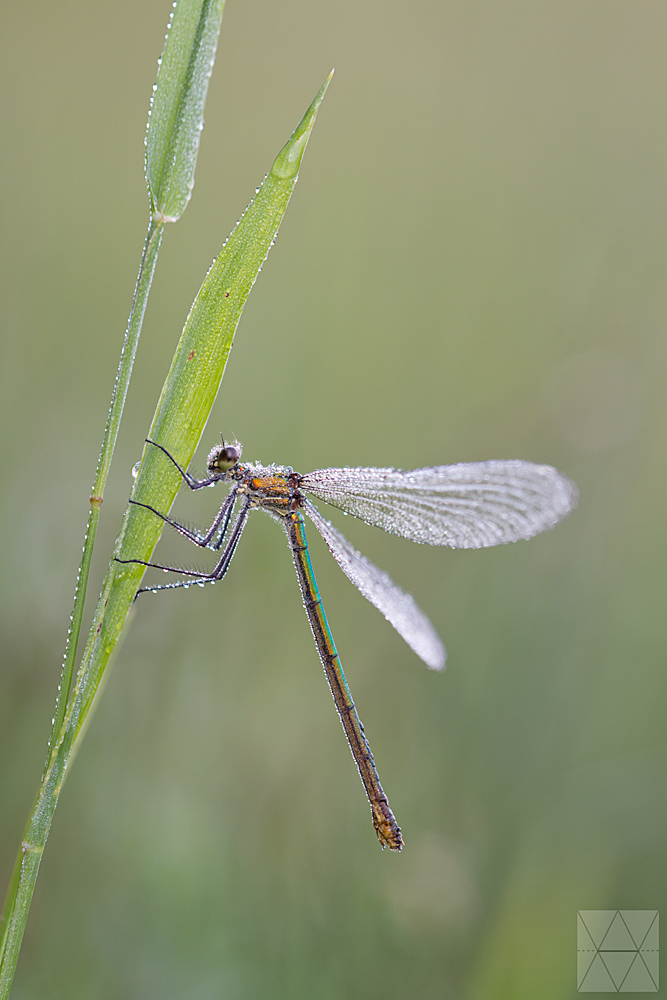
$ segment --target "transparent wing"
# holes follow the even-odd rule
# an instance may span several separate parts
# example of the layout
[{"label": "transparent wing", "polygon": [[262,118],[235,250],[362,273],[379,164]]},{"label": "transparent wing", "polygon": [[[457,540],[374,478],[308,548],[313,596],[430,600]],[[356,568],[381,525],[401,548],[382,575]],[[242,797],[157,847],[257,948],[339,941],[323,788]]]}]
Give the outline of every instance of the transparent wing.
[{"label": "transparent wing", "polygon": [[387,619],[422,660],[432,669],[440,670],[445,666],[446,654],[442,643],[429,620],[418,607],[412,597],[400,589],[389,577],[355,549],[320,513],[309,500],[305,500],[304,509],[319,531],[342,570],[361,592]]},{"label": "transparent wing", "polygon": [[478,548],[529,538],[556,525],[575,509],[579,494],[574,483],[552,467],[515,460],[468,463],[406,471],[379,468],[350,468],[318,470],[303,477],[300,487],[320,499],[386,531],[417,542],[461,548]]}]

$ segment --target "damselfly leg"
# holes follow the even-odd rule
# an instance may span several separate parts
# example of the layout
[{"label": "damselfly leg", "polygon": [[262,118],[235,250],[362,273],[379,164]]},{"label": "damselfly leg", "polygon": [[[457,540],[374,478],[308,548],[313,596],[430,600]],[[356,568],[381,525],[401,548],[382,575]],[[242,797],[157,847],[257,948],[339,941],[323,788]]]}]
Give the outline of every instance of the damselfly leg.
[{"label": "damselfly leg", "polygon": [[[191,586],[196,583],[216,582],[224,578],[247,520],[250,503],[247,497],[235,521],[221,557],[210,574],[136,559],[115,559],[120,563],[136,563],[149,567],[186,576],[191,579],[165,584],[140,588],[136,594]],[[223,502],[208,530],[204,532],[194,530],[180,523],[148,504],[130,499],[129,503],[147,509],[199,547],[219,550],[225,541],[237,498],[238,487],[234,486]],[[198,481],[181,467],[167,449],[147,438],[147,443],[160,449],[178,470],[187,486],[194,491],[213,484],[218,480],[219,474]],[[232,445],[224,447],[227,458],[234,464],[240,455],[240,450]]]},{"label": "damselfly leg", "polygon": [[[246,501],[237,516],[222,554],[214,569],[209,573],[164,565],[138,559],[121,559],[116,557],[115,561],[122,564],[133,563],[189,577],[191,579],[169,583],[139,588],[136,595],[146,592],[155,592],[168,589],[176,589],[209,582],[216,582],[223,579],[229,567],[248,517],[250,502]],[[195,541],[194,537],[182,526],[155,511],[158,516]]]}]

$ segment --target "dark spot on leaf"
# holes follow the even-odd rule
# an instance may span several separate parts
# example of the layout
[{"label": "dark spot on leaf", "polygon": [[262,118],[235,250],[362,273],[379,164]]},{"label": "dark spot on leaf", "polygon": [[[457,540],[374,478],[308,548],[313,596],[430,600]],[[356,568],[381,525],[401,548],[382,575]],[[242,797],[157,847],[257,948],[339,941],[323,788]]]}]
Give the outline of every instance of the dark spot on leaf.
[{"label": "dark spot on leaf", "polygon": [[195,356],[195,352],[194,350],[190,350],[189,355],[188,353],[187,360],[189,361],[193,360],[194,356]]}]

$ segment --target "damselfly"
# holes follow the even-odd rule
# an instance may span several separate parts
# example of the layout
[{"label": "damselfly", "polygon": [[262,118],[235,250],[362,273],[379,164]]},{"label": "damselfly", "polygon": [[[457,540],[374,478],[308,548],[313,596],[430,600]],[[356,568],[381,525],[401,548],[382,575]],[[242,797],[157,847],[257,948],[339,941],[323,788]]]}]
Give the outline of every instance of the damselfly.
[{"label": "damselfly", "polygon": [[141,560],[121,560],[180,574],[188,579],[140,589],[139,593],[220,581],[226,574],[251,509],[261,509],[282,524],[288,538],[306,610],[324,670],[371,806],[373,823],[382,848],[402,849],[402,835],[381,785],[367,738],[355,707],[326,618],[309,557],[303,514],[308,514],[343,571],[367,599],[376,606],[423,661],[432,669],[441,670],[445,663],[445,649],[432,625],[410,596],[358,551],[323,517],[306,493],[384,530],[416,542],[460,548],[478,548],[527,539],[558,524],[575,508],[578,496],[576,485],[553,467],[522,461],[491,461],[424,468],[406,472],[387,468],[332,468],[301,475],[288,466],[241,464],[241,444],[221,442],[207,456],[208,477],[198,480],[181,468],[164,446],[148,440],[174,464],[191,491],[222,482],[232,486],[208,530],[201,532],[188,528],[147,504],[130,501],[149,510],[197,545],[222,552],[211,573],[184,570]]}]

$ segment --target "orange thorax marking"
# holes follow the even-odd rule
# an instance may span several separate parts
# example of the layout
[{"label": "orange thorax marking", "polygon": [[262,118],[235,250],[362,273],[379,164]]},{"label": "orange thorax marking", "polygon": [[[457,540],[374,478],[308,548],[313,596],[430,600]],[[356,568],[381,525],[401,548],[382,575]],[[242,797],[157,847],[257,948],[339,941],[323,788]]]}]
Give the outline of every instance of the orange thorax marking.
[{"label": "orange thorax marking", "polygon": [[265,499],[277,502],[279,505],[288,504],[290,499],[290,487],[285,477],[279,476],[267,476],[263,477],[253,477],[250,481],[250,486],[252,490],[264,495]]}]

